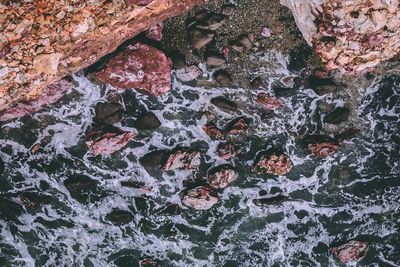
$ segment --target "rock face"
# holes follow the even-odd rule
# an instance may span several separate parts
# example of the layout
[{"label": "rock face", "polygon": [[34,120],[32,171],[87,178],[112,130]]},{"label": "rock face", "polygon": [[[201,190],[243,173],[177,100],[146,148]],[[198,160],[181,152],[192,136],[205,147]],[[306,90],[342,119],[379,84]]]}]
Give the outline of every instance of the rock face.
[{"label": "rock face", "polygon": [[171,77],[170,75],[172,64],[171,60],[161,51],[145,44],[137,43],[134,45],[130,45],[123,51],[108,62],[105,68],[96,74],[96,77],[101,81],[109,84],[118,89],[136,89],[141,90],[151,95],[156,96],[162,95],[170,90],[171,82]]},{"label": "rock face", "polygon": [[366,71],[383,61],[391,59],[400,53],[400,22],[399,1],[377,0],[282,0],[280,2],[291,9],[295,18],[297,24],[308,43],[313,46],[316,51],[326,64],[327,69],[332,70],[337,69],[345,73],[354,73]]},{"label": "rock face", "polygon": [[208,0],[192,0],[188,1],[176,0],[165,1],[163,0],[87,1],[77,4],[74,0],[36,2],[21,0],[23,1],[1,1],[0,7],[0,111],[9,107],[19,101],[27,101],[32,100],[43,94],[46,87],[67,75],[93,64],[102,57],[113,51],[122,43],[155,24],[167,18],[188,10],[195,5]]}]

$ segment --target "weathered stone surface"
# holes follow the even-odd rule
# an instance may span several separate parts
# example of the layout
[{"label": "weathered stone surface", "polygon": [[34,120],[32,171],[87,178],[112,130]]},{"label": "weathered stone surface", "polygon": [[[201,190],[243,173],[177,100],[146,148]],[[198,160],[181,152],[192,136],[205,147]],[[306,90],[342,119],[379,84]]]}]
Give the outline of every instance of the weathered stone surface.
[{"label": "weathered stone surface", "polygon": [[163,37],[163,30],[164,26],[163,22],[160,22],[150,27],[146,32],[146,36],[150,39],[158,41],[161,41]]},{"label": "weathered stone surface", "polygon": [[166,171],[178,169],[184,169],[188,170],[193,169],[197,169],[199,166],[201,162],[201,153],[197,151],[190,150],[190,149],[183,148],[177,150],[170,153],[167,160],[162,168],[163,171]]},{"label": "weathered stone surface", "polygon": [[259,174],[265,173],[275,175],[284,175],[288,173],[289,173],[293,166],[293,163],[289,157],[285,154],[281,152],[269,151],[268,150],[265,154],[264,152],[254,166],[253,170],[257,173],[261,173]]},{"label": "weathered stone surface", "polygon": [[95,130],[87,133],[86,138],[86,144],[94,155],[109,155],[123,148],[130,141],[136,136],[133,132],[126,132],[115,129],[116,130],[109,130],[101,129],[99,130]]},{"label": "weathered stone surface", "polygon": [[350,263],[359,261],[367,255],[368,245],[367,243],[359,241],[353,240],[352,240],[340,246],[331,248],[330,252],[334,255],[343,263]]},{"label": "weathered stone surface", "polygon": [[237,155],[241,153],[242,149],[240,145],[239,145],[234,142],[227,142],[219,145],[218,149],[218,153],[219,157],[225,160],[228,160]]},{"label": "weathered stone surface", "polygon": [[133,221],[133,215],[131,212],[123,210],[117,209],[115,209],[108,214],[106,215],[106,219],[116,225],[123,225],[128,224]]},{"label": "weathered stone surface", "polygon": [[176,70],[176,78],[182,82],[189,82],[194,80],[198,78],[202,73],[198,66],[194,65],[190,65]]},{"label": "weathered stone surface", "polygon": [[228,186],[234,181],[235,181],[238,175],[237,174],[234,168],[230,165],[223,165],[215,168],[211,170],[208,176],[208,180],[209,184],[212,188],[218,189],[222,189],[227,187]]},{"label": "weathered stone surface", "polygon": [[110,60],[104,69],[97,73],[96,76],[100,81],[107,83],[118,89],[137,89],[145,92],[151,95],[158,96],[163,94],[169,91],[171,86],[171,77],[170,75],[172,62],[162,51],[142,43],[137,43],[134,45],[129,46],[119,54]]},{"label": "weathered stone surface", "polygon": [[197,210],[207,210],[211,208],[216,204],[218,203],[219,199],[219,198],[216,192],[214,192],[211,188],[203,186],[201,186],[189,191],[183,198],[182,203],[187,206]]},{"label": "weathered stone surface", "polygon": [[326,123],[335,124],[339,124],[347,120],[350,114],[350,109],[345,107],[339,107],[337,108],[325,116],[324,121]]},{"label": "weathered stone surface", "polygon": [[96,105],[95,112],[95,121],[99,123],[109,124],[113,124],[119,122],[122,118],[122,113],[123,109],[122,105],[121,105],[117,103],[105,103],[101,102]]},{"label": "weathered stone surface", "polygon": [[1,1],[0,7],[0,111],[10,107],[16,102],[32,100],[43,94],[46,87],[68,75],[93,64],[102,57],[116,49],[120,44],[159,22],[167,18],[188,10],[195,5],[208,0],[192,0],[188,1],[176,0],[165,1],[161,0],[92,1],[83,1],[78,4],[72,0],[64,0],[60,1]]},{"label": "weathered stone surface", "polygon": [[139,117],[135,124],[136,124],[136,128],[140,130],[148,130],[155,129],[161,126],[161,123],[157,117],[153,112],[147,112],[145,113]]},{"label": "weathered stone surface", "polygon": [[313,46],[315,50],[324,61],[329,70],[337,69],[346,73],[353,73],[366,71],[374,67],[382,61],[389,60],[399,54],[400,50],[400,22],[399,1],[373,0],[304,0],[300,1],[294,0],[281,0],[281,3],[289,7],[292,11],[297,24],[308,43]]},{"label": "weathered stone surface", "polygon": [[328,136],[324,135],[308,135],[303,138],[302,142],[307,151],[315,156],[320,158],[324,158],[335,153],[338,149],[339,145],[334,139]]},{"label": "weathered stone surface", "polygon": [[269,110],[274,110],[283,106],[283,101],[277,98],[266,93],[260,93],[257,95],[256,102],[256,103]]},{"label": "weathered stone surface", "polygon": [[214,139],[223,139],[225,136],[224,132],[216,126],[211,124],[208,124],[202,127],[202,128],[205,133],[211,138]]},{"label": "weathered stone surface", "polygon": [[52,104],[56,102],[69,90],[74,86],[68,79],[63,79],[45,88],[42,95],[32,100],[27,102],[23,101],[17,102],[11,107],[7,109],[0,111],[0,121],[5,121],[13,119],[27,115],[37,111],[44,107],[46,105]]}]

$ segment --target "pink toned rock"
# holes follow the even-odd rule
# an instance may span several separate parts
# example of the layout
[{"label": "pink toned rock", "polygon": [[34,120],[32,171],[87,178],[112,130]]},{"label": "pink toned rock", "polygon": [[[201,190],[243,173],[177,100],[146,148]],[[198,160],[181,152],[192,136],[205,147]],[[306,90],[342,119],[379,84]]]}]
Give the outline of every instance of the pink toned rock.
[{"label": "pink toned rock", "polygon": [[125,4],[128,6],[134,5],[141,6],[146,6],[152,3],[155,0],[124,0]]},{"label": "pink toned rock", "polygon": [[117,131],[95,130],[90,132],[86,136],[86,144],[94,155],[109,155],[123,148],[130,141],[136,136],[133,132]]},{"label": "pink toned rock", "polygon": [[215,192],[210,188],[205,186],[201,186],[189,191],[183,198],[182,203],[187,206],[197,210],[207,210],[211,208],[216,204],[218,203],[219,199],[219,198],[216,192]]},{"label": "pink toned rock", "polygon": [[269,110],[273,110],[279,108],[283,106],[283,101],[277,98],[266,93],[261,93],[259,94],[258,94],[256,99],[256,103],[263,106],[264,107]]},{"label": "pink toned rock", "polygon": [[177,79],[183,82],[187,82],[192,81],[199,77],[202,73],[202,71],[195,65],[191,65],[189,66],[185,66],[187,67],[176,70],[176,75]]},{"label": "pink toned rock", "polygon": [[290,158],[286,155],[282,153],[283,154],[273,153],[269,153],[262,156],[255,165],[253,170],[257,173],[261,174],[264,173],[275,175],[284,175],[288,173],[289,173],[293,166],[293,163]]},{"label": "pink toned rock", "polygon": [[234,181],[236,180],[237,176],[237,174],[233,167],[229,165],[222,165],[224,166],[220,166],[213,170],[211,172],[208,176],[208,180],[211,187],[217,189],[221,189],[225,188]]},{"label": "pink toned rock", "polygon": [[137,43],[134,45],[129,46],[119,54],[110,60],[104,69],[97,73],[96,76],[102,82],[107,83],[118,89],[137,89],[154,96],[159,96],[170,91],[171,83],[171,77],[170,75],[172,62],[162,51],[142,43]]},{"label": "pink toned rock", "polygon": [[270,28],[267,27],[263,27],[261,32],[261,36],[266,37],[270,37],[272,33]]},{"label": "pink toned rock", "polygon": [[149,28],[146,32],[146,36],[150,39],[156,40],[157,41],[161,41],[163,37],[163,30],[164,26],[163,22],[159,22],[161,23],[156,24]]},{"label": "pink toned rock", "polygon": [[358,261],[365,257],[367,255],[368,245],[367,243],[359,241],[353,240],[347,243],[340,246],[331,248],[330,252],[334,255],[343,263],[350,263]]},{"label": "pink toned rock", "polygon": [[233,142],[228,142],[221,144],[218,148],[218,153],[219,157],[225,160],[228,160],[233,157],[241,153],[242,149],[240,146]]},{"label": "pink toned rock", "polygon": [[220,130],[217,126],[208,124],[202,127],[202,128],[205,133],[211,138],[214,139],[222,139],[224,138],[224,134],[222,130]]},{"label": "pink toned rock", "polygon": [[44,93],[37,98],[31,101],[27,102],[19,102],[11,108],[0,111],[0,121],[5,121],[13,119],[27,115],[35,112],[47,105],[53,104],[59,100],[67,91],[73,87],[73,85],[69,80],[64,79],[53,84],[45,88]]},{"label": "pink toned rock", "polygon": [[201,162],[201,153],[197,151],[191,151],[188,149],[179,149],[179,150],[172,152],[169,156],[166,162],[162,168],[163,171],[166,171],[178,169],[184,169],[188,170],[193,169],[197,169],[199,166]]}]

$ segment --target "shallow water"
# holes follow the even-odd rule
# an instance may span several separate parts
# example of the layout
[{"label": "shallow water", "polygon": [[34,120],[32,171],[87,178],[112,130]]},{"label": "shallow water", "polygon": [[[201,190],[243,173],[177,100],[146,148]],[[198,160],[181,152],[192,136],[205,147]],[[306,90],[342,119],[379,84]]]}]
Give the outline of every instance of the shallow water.
[{"label": "shallow water", "polygon": [[[123,121],[117,126],[123,129],[138,132],[133,126],[134,119],[146,110],[153,110],[163,124],[156,131],[143,131],[126,147],[110,156],[92,156],[85,145],[85,132],[91,129],[95,103],[105,100],[112,89],[90,83],[83,75],[77,74],[74,78],[78,85],[57,104],[33,115],[3,124],[0,130],[0,155],[6,163],[6,170],[0,181],[0,266],[138,266],[141,259],[150,258],[164,266],[341,266],[328,252],[328,248],[351,239],[356,239],[370,243],[368,256],[359,263],[364,266],[400,266],[400,155],[400,120],[400,77],[378,77],[367,91],[357,112],[366,126],[360,135],[346,142],[335,155],[321,160],[308,155],[296,142],[296,137],[306,128],[313,130],[320,128],[319,118],[316,114],[316,102],[320,97],[307,88],[300,88],[295,96],[285,98],[285,107],[272,116],[261,116],[261,109],[254,104],[254,96],[262,90],[234,89],[205,89],[187,86],[175,82],[171,93],[159,98],[145,96],[135,91],[127,91],[120,94],[126,111]],[[242,114],[252,118],[251,131],[236,141],[245,147],[245,153],[230,161],[240,173],[239,178],[229,187],[220,193],[221,202],[209,211],[194,211],[181,205],[181,190],[206,183],[206,173],[209,168],[226,163],[217,156],[216,149],[219,141],[212,141],[201,129],[207,119],[198,115],[201,110],[209,110],[218,116],[223,123]],[[197,148],[205,154],[200,170],[162,173],[156,168],[146,170],[137,160],[154,149],[171,149],[179,145]],[[250,171],[257,152],[272,147],[282,147],[296,164],[288,175],[279,177],[256,175]],[[275,52],[262,55],[269,63],[267,68],[259,70],[270,75],[269,85],[290,73],[286,70],[286,59]],[[226,96],[240,104],[238,113],[226,113],[213,108],[209,102],[211,98],[220,95]],[[132,223],[122,226],[114,225],[105,218],[114,209],[130,210],[134,217]],[[255,206],[252,200],[261,196],[274,196],[280,194],[289,196],[289,200],[281,204],[263,208]],[[143,182],[152,190],[145,195],[139,190],[120,186],[120,182],[130,180]],[[77,180],[86,185],[77,192],[71,192],[69,185]],[[30,151],[37,143],[41,148],[35,154]]]}]

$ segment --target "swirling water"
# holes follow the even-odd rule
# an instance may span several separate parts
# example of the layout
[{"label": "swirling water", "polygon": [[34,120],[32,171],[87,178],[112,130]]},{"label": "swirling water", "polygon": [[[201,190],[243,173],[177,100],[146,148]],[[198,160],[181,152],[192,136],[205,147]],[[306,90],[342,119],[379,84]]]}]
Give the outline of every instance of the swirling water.
[{"label": "swirling water", "polygon": [[[317,127],[316,102],[321,98],[306,88],[300,88],[295,96],[285,98],[285,107],[274,116],[262,116],[260,108],[255,105],[254,97],[260,90],[216,88],[206,89],[186,86],[175,81],[171,93],[159,98],[149,97],[131,90],[121,93],[125,110],[124,120],[116,126],[139,133],[127,147],[111,156],[93,156],[84,145],[85,132],[91,129],[95,104],[106,99],[112,89],[92,83],[80,74],[74,76],[77,86],[58,103],[33,115],[3,124],[0,130],[0,155],[6,163],[6,170],[0,180],[0,266],[137,266],[143,258],[152,258],[162,266],[337,266],[341,265],[327,252],[330,246],[355,238],[370,243],[368,256],[359,263],[364,266],[400,266],[400,260],[400,155],[400,121],[400,77],[394,76],[377,78],[367,91],[358,110],[359,117],[366,125],[361,134],[343,144],[337,154],[322,160],[309,156],[296,144],[296,134],[305,127]],[[200,128],[207,120],[197,114],[206,109],[211,110],[224,122],[241,114],[252,118],[252,127],[249,133],[236,141],[245,147],[245,153],[230,161],[239,172],[239,178],[229,187],[220,193],[221,202],[209,211],[194,211],[181,205],[181,190],[205,183],[207,170],[213,166],[226,163],[217,156],[216,149],[219,142],[211,140]],[[178,145],[195,147],[206,155],[198,172],[178,171],[167,173],[142,167],[138,159],[153,149],[172,149]],[[257,152],[272,146],[282,146],[296,164],[288,175],[279,177],[254,175],[250,170]],[[144,110],[153,110],[163,124],[155,131],[137,131],[133,126],[134,119]],[[270,83],[290,74],[285,67],[286,59],[277,54],[272,53],[264,56],[275,63],[260,71],[269,75]],[[223,94],[239,103],[239,112],[225,113],[214,108],[208,103],[211,98]],[[132,212],[134,217],[131,223],[120,226],[110,223],[105,216],[115,208]],[[254,205],[252,200],[262,195],[273,196],[279,194],[289,195],[289,200],[281,204],[263,208]],[[140,190],[122,187],[120,181],[132,180],[143,182],[152,190],[145,194]],[[68,181],[84,181],[89,185],[76,194],[67,189]],[[31,150],[37,143],[41,147],[35,154]],[[33,200],[23,203],[23,199]]]}]

